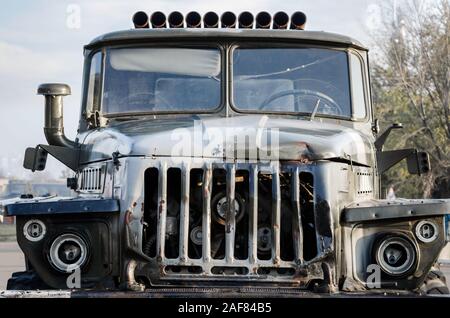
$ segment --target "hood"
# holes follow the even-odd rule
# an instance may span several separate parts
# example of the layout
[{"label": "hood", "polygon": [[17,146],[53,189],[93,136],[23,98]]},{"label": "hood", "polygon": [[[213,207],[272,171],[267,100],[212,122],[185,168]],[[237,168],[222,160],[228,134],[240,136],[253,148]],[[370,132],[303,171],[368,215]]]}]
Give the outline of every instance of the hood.
[{"label": "hood", "polygon": [[370,136],[366,136],[353,129],[339,125],[299,119],[273,118],[265,115],[261,116],[252,115],[233,117],[202,117],[197,116],[178,118],[154,119],[141,119],[112,124],[107,127],[92,131],[85,138],[83,144],[85,151],[81,162],[86,162],[110,158],[113,152],[118,152],[123,156],[162,156],[242,159],[296,160],[309,161],[329,159],[349,160],[369,166],[373,165],[373,153],[371,146]]}]

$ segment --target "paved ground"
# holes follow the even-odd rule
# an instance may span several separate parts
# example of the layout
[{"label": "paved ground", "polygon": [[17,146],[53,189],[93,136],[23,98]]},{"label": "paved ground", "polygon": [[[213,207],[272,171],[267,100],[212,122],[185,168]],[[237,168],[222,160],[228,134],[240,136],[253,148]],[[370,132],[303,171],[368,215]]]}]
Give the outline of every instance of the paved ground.
[{"label": "paved ground", "polygon": [[24,270],[24,262],[23,255],[19,247],[16,242],[0,242],[0,290],[6,289],[6,283],[12,272]]},{"label": "paved ground", "polygon": [[[0,242],[0,290],[6,289],[6,283],[12,272],[24,270],[24,262],[22,253],[19,247],[16,242]],[[448,264],[441,267],[441,268],[446,276],[448,284],[450,285],[450,264]]]}]

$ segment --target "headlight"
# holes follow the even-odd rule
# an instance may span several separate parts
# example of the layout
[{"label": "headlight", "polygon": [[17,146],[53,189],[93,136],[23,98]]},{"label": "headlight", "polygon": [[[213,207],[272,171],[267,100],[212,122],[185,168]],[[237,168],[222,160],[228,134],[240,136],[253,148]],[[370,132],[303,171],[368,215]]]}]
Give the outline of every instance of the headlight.
[{"label": "headlight", "polygon": [[80,268],[86,263],[88,256],[88,247],[84,239],[79,236],[75,234],[70,233],[66,233],[59,236],[54,240],[50,248],[49,257],[51,264],[58,270],[64,272],[70,272],[76,268]]},{"label": "headlight", "polygon": [[416,250],[413,244],[410,240],[402,236],[393,235],[389,235],[380,240],[375,247],[375,257],[377,263],[385,273],[391,276],[399,276],[406,275],[412,269],[416,262]]},{"label": "headlight", "polygon": [[32,219],[32,220],[27,221],[23,227],[23,233],[26,239],[32,242],[37,242],[43,239],[43,238],[46,234],[46,227],[44,223],[40,220],[36,219]]},{"label": "headlight", "polygon": [[415,230],[416,236],[421,242],[426,243],[430,243],[436,240],[438,236],[439,232],[437,226],[434,222],[426,220],[424,220],[419,222],[416,226]]}]

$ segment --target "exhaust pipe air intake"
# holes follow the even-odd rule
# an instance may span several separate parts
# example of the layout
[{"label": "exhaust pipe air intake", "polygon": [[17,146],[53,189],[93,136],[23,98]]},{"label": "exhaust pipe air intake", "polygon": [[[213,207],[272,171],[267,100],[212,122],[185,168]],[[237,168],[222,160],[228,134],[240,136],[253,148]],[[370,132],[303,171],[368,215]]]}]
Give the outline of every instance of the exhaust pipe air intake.
[{"label": "exhaust pipe air intake", "polygon": [[205,14],[203,18],[204,27],[207,28],[218,28],[219,20],[219,16],[214,12],[210,11]]},{"label": "exhaust pipe air intake", "polygon": [[166,17],[164,13],[160,11],[155,11],[151,16],[150,21],[152,25],[153,28],[166,28]]},{"label": "exhaust pipe air intake", "polygon": [[47,83],[39,86],[37,91],[38,95],[43,95],[45,98],[45,118],[44,133],[49,145],[62,147],[75,148],[76,144],[67,138],[64,133],[63,112],[63,97],[71,94],[70,86],[65,84],[51,83]]},{"label": "exhaust pipe air intake", "polygon": [[132,19],[134,26],[136,29],[145,28],[149,28],[149,19],[148,15],[144,12],[143,11],[139,11],[134,14]]},{"label": "exhaust pipe air intake", "polygon": [[239,28],[248,29],[252,29],[253,27],[254,22],[254,18],[253,14],[247,11],[245,11],[241,13],[238,18],[239,24]]},{"label": "exhaust pipe air intake", "polygon": [[269,29],[271,24],[272,19],[271,15],[267,12],[263,11],[264,12],[259,12],[256,17],[256,28],[259,29]]},{"label": "exhaust pipe air intake", "polygon": [[280,11],[275,14],[273,18],[273,29],[287,29],[289,21],[289,17],[287,13],[286,12]]},{"label": "exhaust pipe air intake", "polygon": [[170,13],[168,17],[168,21],[170,29],[171,28],[183,28],[184,26],[184,19],[183,14],[177,11],[173,11],[175,12]]},{"label": "exhaust pipe air intake", "polygon": [[201,20],[202,22],[201,16],[198,12],[194,11],[190,11],[186,16],[186,26],[189,28],[200,28],[201,26]]},{"label": "exhaust pipe air intake", "polygon": [[221,27],[224,28],[235,28],[236,26],[236,20],[237,20],[236,16],[233,12],[229,11],[225,12],[221,15]]},{"label": "exhaust pipe air intake", "polygon": [[298,12],[294,12],[291,17],[291,22],[290,29],[299,30],[303,30],[305,29],[305,25],[307,21],[307,17],[306,16],[303,12],[297,11]]}]

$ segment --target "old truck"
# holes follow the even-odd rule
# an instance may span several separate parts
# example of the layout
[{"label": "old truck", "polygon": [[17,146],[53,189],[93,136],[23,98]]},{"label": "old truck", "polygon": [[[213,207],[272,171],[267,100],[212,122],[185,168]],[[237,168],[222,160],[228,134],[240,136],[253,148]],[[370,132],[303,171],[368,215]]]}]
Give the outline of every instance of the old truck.
[{"label": "old truck", "polygon": [[244,12],[237,17],[232,12],[199,14],[193,11],[188,14],[154,12],[150,17],[141,10],[132,17],[136,28],[102,35],[86,45],[82,97],[78,134],[74,141],[65,137],[63,125],[63,98],[71,93],[68,84],[41,84],[37,92],[45,97],[45,135],[48,142],[26,150],[23,167],[35,171],[44,170],[48,153],[74,171],[66,184],[78,194],[74,198],[31,199],[6,206],[6,214],[17,218],[17,240],[26,258],[26,271],[13,274],[7,289],[65,289],[75,287],[87,290],[163,291],[170,294],[187,293],[214,288],[219,290],[293,295],[297,292],[347,293],[398,292],[415,293],[448,293],[443,276],[433,267],[448,238],[449,200],[409,199],[381,200],[380,175],[401,160],[406,160],[410,173],[424,175],[431,169],[427,152],[414,149],[384,150],[383,145],[393,129],[402,128],[397,122],[380,134],[371,100],[368,51],[361,43],[349,37],[330,33],[305,30],[306,15],[298,11],[294,15]]}]

